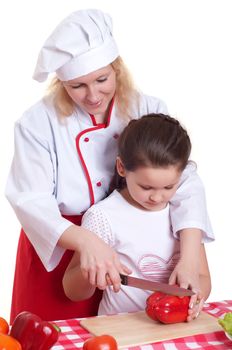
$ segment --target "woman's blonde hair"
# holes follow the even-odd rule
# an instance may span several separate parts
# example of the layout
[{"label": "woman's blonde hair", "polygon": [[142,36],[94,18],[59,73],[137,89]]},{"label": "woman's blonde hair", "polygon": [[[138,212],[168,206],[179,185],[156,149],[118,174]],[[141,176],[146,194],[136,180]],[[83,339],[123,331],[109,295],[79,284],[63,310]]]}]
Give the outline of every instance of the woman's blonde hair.
[{"label": "woman's blonde hair", "polygon": [[[139,98],[139,94],[135,87],[132,79],[130,74],[121,57],[120,56],[115,60],[111,64],[116,74],[116,87],[115,100],[117,111],[119,115],[126,119],[132,119],[132,106],[137,103]],[[54,78],[48,87],[48,96],[53,97],[53,102],[59,117],[63,117],[70,116],[73,112],[75,108],[75,104],[66,91],[64,87],[62,82],[58,79]]]}]

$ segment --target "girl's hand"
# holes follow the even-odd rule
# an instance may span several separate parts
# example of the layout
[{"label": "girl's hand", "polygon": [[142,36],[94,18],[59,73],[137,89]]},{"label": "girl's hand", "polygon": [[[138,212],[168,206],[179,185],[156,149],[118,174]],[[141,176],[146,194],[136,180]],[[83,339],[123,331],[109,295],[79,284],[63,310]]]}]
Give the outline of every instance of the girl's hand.
[{"label": "girl's hand", "polygon": [[195,294],[191,297],[189,307],[189,315],[187,319],[188,322],[196,318],[199,314],[203,307],[204,303],[204,299],[201,294],[200,287],[200,280],[197,266],[192,266],[192,264],[188,264],[186,261],[184,262],[180,260],[173,271],[169,279],[169,284],[177,284],[181,287],[192,290]]},{"label": "girl's hand", "polygon": [[131,272],[126,266],[121,263],[116,252],[107,244],[100,238],[97,235],[86,229],[82,228],[78,233],[78,251],[80,258],[80,267],[83,275],[90,283],[90,284],[103,290],[109,285],[112,285],[115,292],[117,292],[120,290],[121,282],[120,278],[119,273],[126,274],[130,274]]},{"label": "girl's hand", "polygon": [[180,260],[171,274],[169,280],[169,284],[177,284],[181,287],[188,289],[190,289],[197,294],[199,293],[200,289],[200,285],[199,268],[192,263],[190,262]]},{"label": "girl's hand", "polygon": [[190,300],[188,315],[187,321],[189,322],[193,320],[198,317],[204,305],[204,301],[205,301],[203,297],[201,297],[200,293],[193,295]]}]

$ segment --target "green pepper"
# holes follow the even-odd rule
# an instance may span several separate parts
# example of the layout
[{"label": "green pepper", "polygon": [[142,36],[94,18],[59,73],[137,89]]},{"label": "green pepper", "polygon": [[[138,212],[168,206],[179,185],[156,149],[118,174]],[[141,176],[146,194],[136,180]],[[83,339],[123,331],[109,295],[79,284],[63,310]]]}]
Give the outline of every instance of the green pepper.
[{"label": "green pepper", "polygon": [[218,323],[222,326],[226,333],[227,333],[232,336],[232,312],[229,312],[225,314],[223,319],[218,319]]},{"label": "green pepper", "polygon": [[47,321],[43,321],[40,317],[30,312],[24,311],[17,315],[13,323],[11,328],[10,335],[19,341],[22,346],[22,350],[47,350],[51,348],[55,344],[58,339],[59,334],[60,330],[59,327]]}]

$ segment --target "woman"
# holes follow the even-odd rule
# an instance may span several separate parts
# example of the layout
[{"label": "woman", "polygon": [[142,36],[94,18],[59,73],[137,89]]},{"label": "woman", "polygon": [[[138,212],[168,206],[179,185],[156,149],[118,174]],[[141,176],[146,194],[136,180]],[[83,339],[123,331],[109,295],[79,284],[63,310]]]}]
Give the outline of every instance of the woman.
[{"label": "woman", "polygon": [[[17,255],[11,314],[11,322],[21,310],[27,310],[40,315],[43,319],[50,320],[89,316],[97,313],[98,303],[101,295],[95,295],[87,301],[73,303],[65,297],[62,287],[62,277],[74,251],[79,252],[82,272],[88,280],[102,290],[106,287],[106,273],[116,289],[120,284],[119,272],[130,273],[129,269],[121,264],[116,254],[101,240],[91,232],[79,226],[84,212],[92,205],[106,196],[114,169],[114,163],[117,153],[117,138],[131,118],[137,118],[148,113],[166,113],[166,106],[160,100],[140,94],[134,89],[127,71],[120,57],[112,33],[111,17],[98,10],[82,10],[73,13],[62,21],[45,42],[40,52],[35,70],[34,77],[37,81],[45,81],[50,73],[55,73],[55,77],[51,84],[48,95],[26,111],[15,125],[15,153],[6,189],[6,194],[22,226]],[[188,260],[188,264],[179,263],[172,276],[171,283],[177,281],[180,285],[197,289],[198,285],[196,253],[200,246],[202,231],[212,235],[207,217],[204,193],[201,182],[195,172],[186,168],[180,183],[180,187],[173,200],[174,205],[171,209],[171,216],[174,233],[179,234],[184,248],[185,241],[190,239],[195,246],[194,253],[183,251],[183,259]],[[180,230],[179,222],[189,229]]]}]

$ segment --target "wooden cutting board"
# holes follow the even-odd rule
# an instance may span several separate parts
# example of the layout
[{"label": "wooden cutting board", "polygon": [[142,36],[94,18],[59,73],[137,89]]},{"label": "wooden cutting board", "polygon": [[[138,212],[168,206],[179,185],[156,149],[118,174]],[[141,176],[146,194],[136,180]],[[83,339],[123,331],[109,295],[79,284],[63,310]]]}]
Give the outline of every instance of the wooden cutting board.
[{"label": "wooden cutting board", "polygon": [[88,330],[91,334],[96,335],[108,334],[113,336],[117,341],[119,348],[146,344],[193,335],[204,333],[208,333],[216,331],[221,331],[221,328],[217,322],[218,319],[202,311],[198,318],[188,323],[188,322],[165,325],[152,320],[148,317],[144,311],[139,312],[122,314],[110,316],[101,316],[84,319],[80,321],[81,326]]}]

